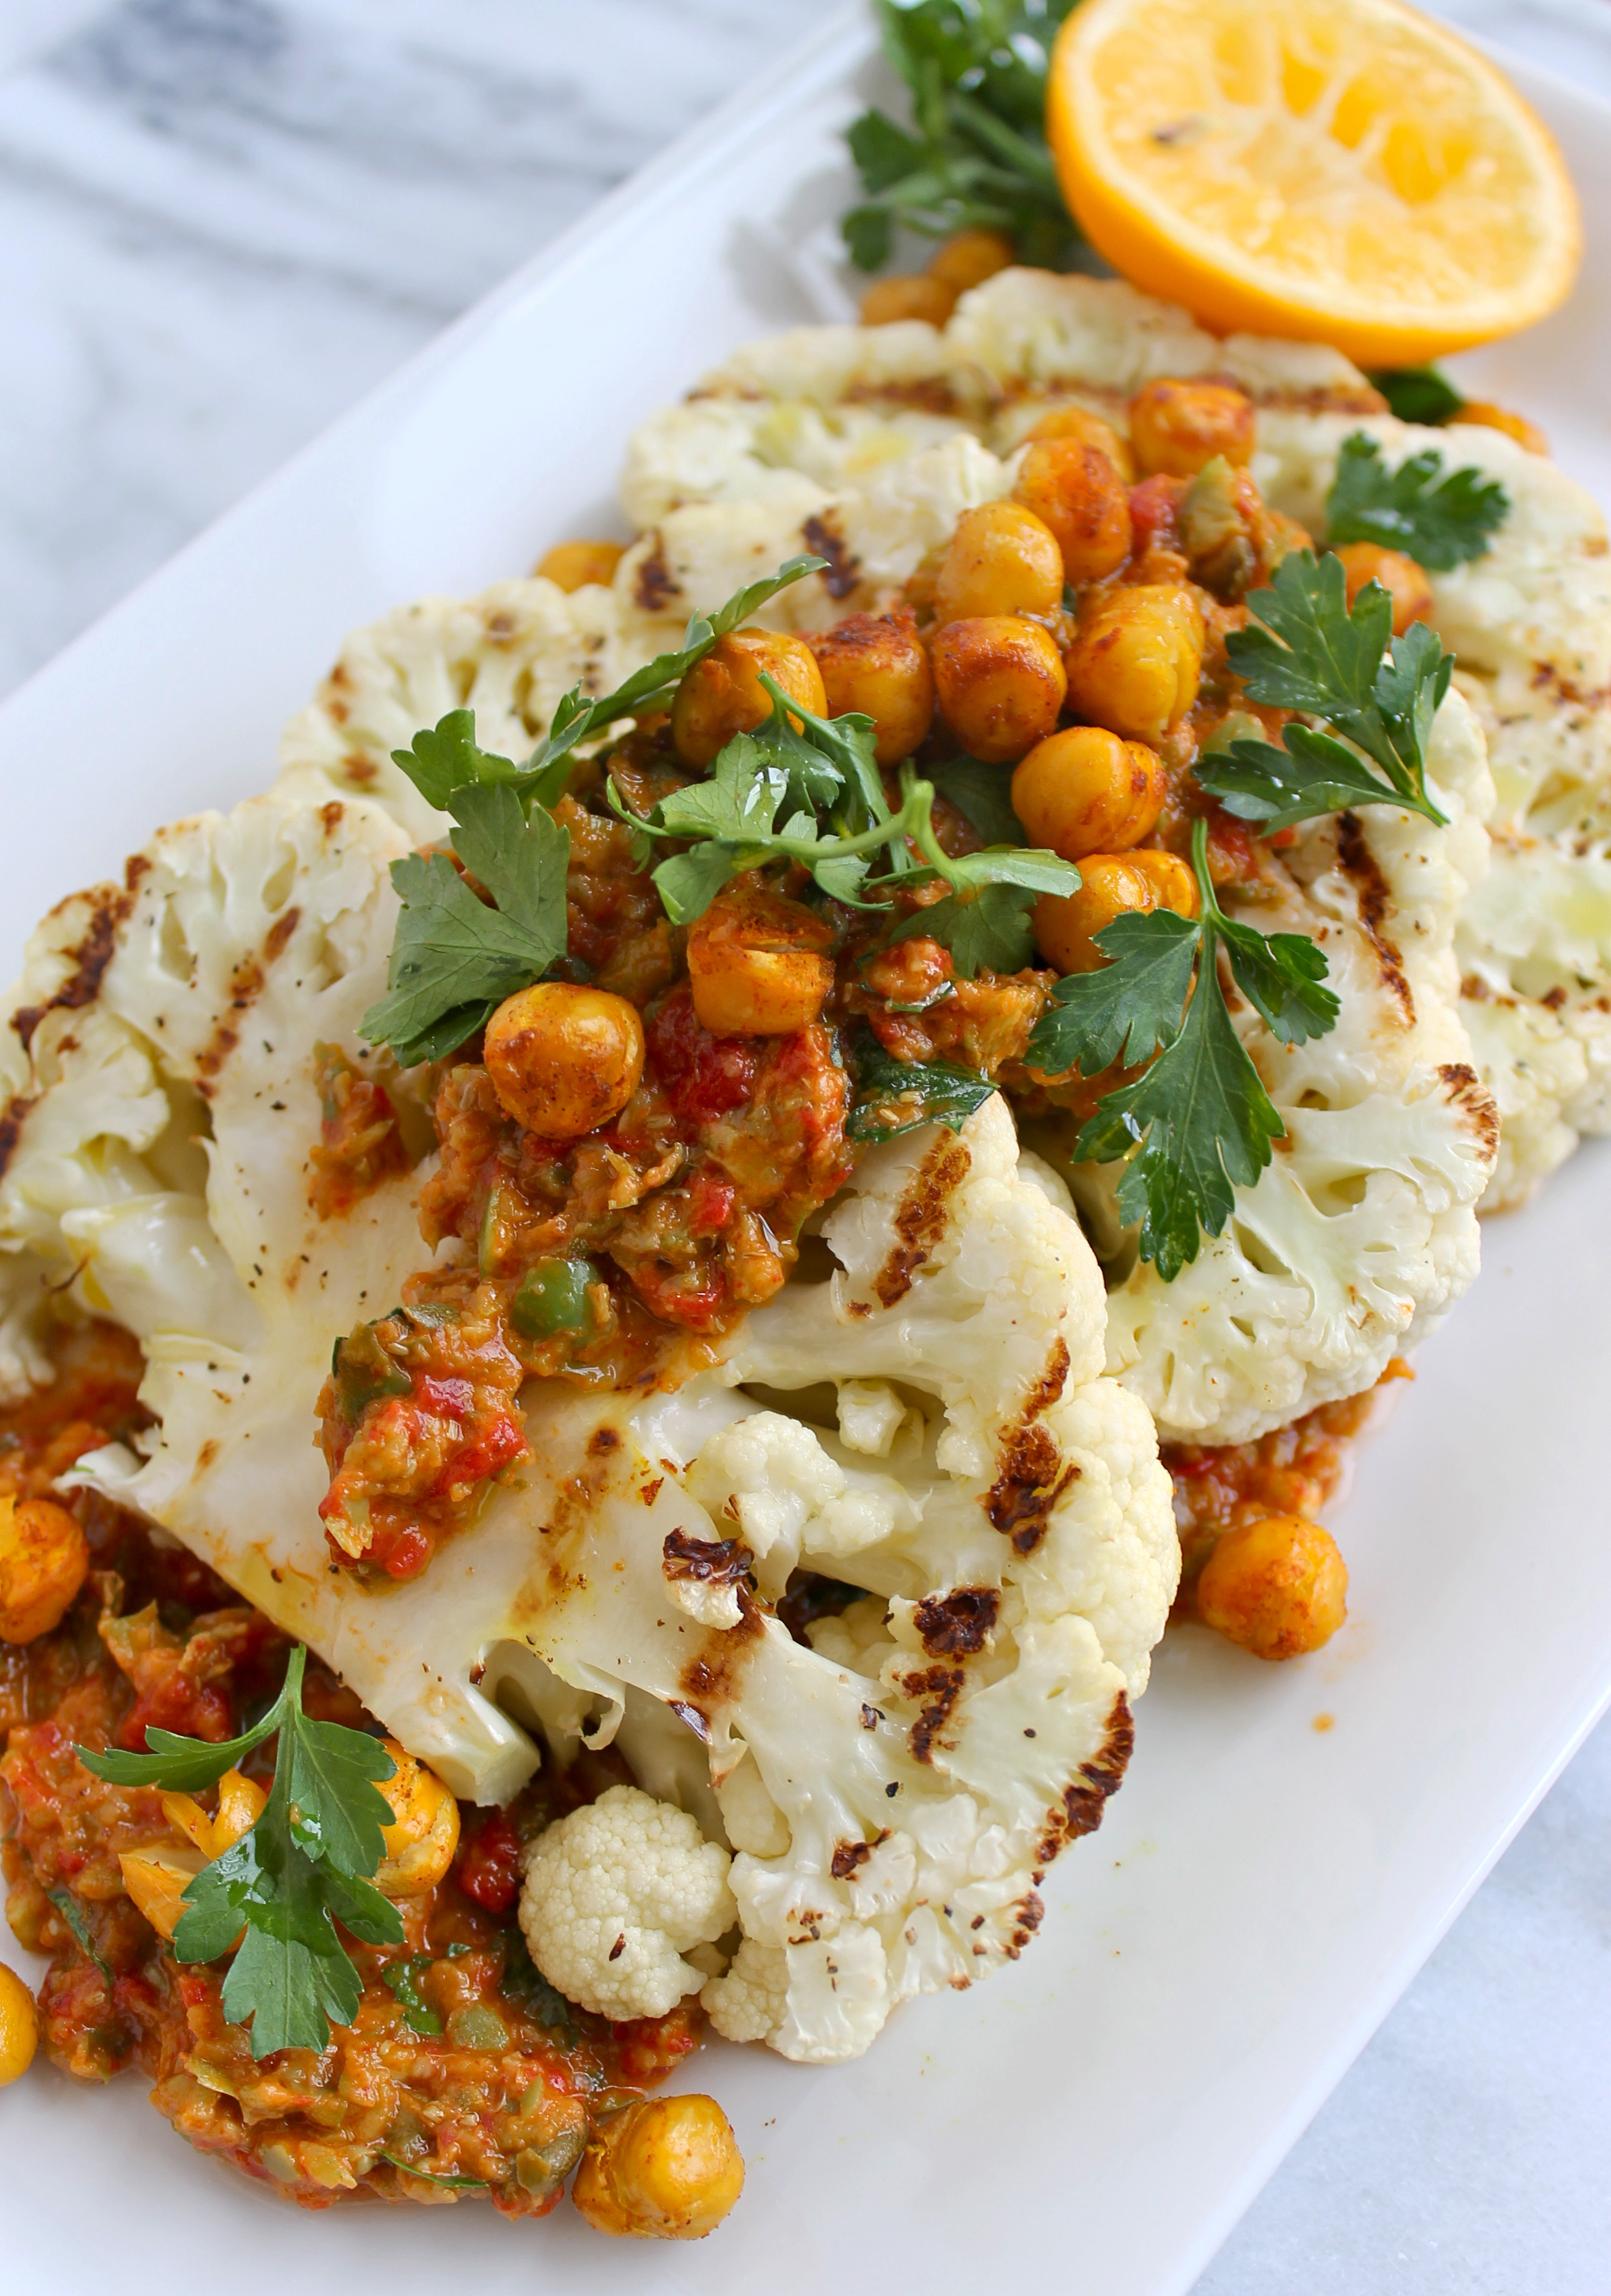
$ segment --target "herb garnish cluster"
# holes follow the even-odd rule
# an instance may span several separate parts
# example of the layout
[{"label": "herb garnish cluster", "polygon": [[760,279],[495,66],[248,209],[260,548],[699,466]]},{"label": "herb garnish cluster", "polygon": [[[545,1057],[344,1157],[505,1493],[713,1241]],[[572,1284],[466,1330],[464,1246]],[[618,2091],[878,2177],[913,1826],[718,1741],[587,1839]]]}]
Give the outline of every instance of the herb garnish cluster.
[{"label": "herb garnish cluster", "polygon": [[250,1830],[189,1882],[173,1941],[176,1959],[186,1964],[220,1960],[241,1937],[221,1993],[225,2014],[236,2025],[250,2020],[254,2058],[287,2047],[323,2049],[332,2023],[350,2027],[362,1997],[362,1981],[336,1931],[337,1921],[365,1944],[402,1944],[405,1931],[398,1910],[373,1884],[395,1813],[378,1788],[397,1767],[379,1740],[364,1732],[307,1717],[300,1703],[307,1651],[293,1649],[281,1694],[251,1728],[234,1739],[215,1743],[148,1726],[145,1754],[76,1748],[90,1772],[116,1784],[192,1793],[213,1784],[277,1731],[274,1776],[266,1806]]},{"label": "herb garnish cluster", "polygon": [[846,137],[865,195],[840,221],[846,246],[858,268],[873,272],[889,260],[898,226],[939,239],[966,228],[988,227],[1009,236],[1022,261],[1057,268],[1081,242],[1063,198],[1043,130],[1048,61],[1052,42],[1075,0],[877,0],[884,53],[909,93],[912,127],[902,127],[879,108],[871,109],[851,123]]}]

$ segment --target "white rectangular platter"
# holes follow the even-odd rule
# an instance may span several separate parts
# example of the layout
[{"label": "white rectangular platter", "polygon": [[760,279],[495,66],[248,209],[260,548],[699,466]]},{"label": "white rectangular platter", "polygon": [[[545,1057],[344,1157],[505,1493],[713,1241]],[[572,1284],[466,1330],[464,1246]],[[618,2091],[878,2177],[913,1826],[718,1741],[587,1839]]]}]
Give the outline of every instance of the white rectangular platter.
[{"label": "white rectangular platter", "polygon": [[[1056,1869],[1042,1940],[987,1987],[908,2006],[866,2061],[830,2071],[716,2047],[694,2069],[732,2113],[750,2169],[736,2217],[697,2249],[600,2242],[567,2209],[542,2226],[508,2225],[480,2207],[298,2214],[192,2154],[143,2103],[137,2077],[86,2094],[42,2069],[0,2100],[6,2284],[52,2280],[69,2226],[74,2283],[157,2296],[195,2270],[225,2274],[233,2296],[278,2296],[302,2279],[432,2296],[443,2286],[797,2296],[893,2277],[943,2296],[1014,2284],[1165,2296],[1189,2285],[1611,1695],[1611,1531],[1599,1451],[1611,1420],[1611,1349],[1603,1270],[1611,1266],[1611,1154],[1587,1151],[1533,1210],[1489,1227],[1483,1283],[1423,1355],[1419,1382],[1365,1453],[1337,1529],[1353,1572],[1350,1625],[1317,1659],[1274,1669],[1194,1629],[1168,1637],[1139,1716],[1135,1763],[1102,1831]],[[348,628],[420,592],[466,590],[525,567],[553,538],[616,526],[610,491],[628,429],[744,338],[812,317],[767,232],[795,242],[845,203],[838,126],[865,100],[871,39],[860,15],[834,24],[485,303],[74,646],[0,711],[0,917],[10,958],[47,901],[116,868],[159,821],[246,795],[268,781],[280,723],[306,699]],[[1611,499],[1600,380],[1611,367],[1611,237],[1601,228],[1573,306],[1534,336],[1470,363],[1490,389],[1541,421],[1575,474]],[[1566,146],[1593,231],[1611,211],[1611,111],[1539,75],[1517,75]]]}]

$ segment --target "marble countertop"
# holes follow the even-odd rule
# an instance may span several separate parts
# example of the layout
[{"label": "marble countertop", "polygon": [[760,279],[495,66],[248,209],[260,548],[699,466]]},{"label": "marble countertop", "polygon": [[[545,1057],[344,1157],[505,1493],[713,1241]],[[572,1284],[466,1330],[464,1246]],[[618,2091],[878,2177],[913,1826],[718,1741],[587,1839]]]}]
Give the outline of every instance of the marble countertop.
[{"label": "marble countertop", "polygon": [[[12,687],[482,291],[821,18],[806,0],[0,0],[0,694]],[[1611,1721],[1590,1739],[1198,2285],[1200,2296],[1607,2296],[1611,2276]],[[1437,12],[1611,95],[1611,6],[1604,0],[1447,0]]]}]

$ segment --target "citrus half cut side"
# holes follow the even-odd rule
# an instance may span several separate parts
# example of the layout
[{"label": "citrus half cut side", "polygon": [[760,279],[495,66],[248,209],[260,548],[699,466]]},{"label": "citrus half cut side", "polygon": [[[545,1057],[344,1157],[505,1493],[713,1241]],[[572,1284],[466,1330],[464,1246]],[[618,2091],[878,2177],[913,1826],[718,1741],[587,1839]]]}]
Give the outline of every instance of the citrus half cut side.
[{"label": "citrus half cut side", "polygon": [[1137,287],[1184,306],[1209,327],[1329,340],[1363,365],[1405,365],[1518,331],[1553,310],[1570,291],[1581,250],[1578,204],[1550,134],[1501,72],[1465,44],[1395,0],[1083,0],[1058,37],[1049,82],[1048,132],[1066,199],[1092,244]]}]

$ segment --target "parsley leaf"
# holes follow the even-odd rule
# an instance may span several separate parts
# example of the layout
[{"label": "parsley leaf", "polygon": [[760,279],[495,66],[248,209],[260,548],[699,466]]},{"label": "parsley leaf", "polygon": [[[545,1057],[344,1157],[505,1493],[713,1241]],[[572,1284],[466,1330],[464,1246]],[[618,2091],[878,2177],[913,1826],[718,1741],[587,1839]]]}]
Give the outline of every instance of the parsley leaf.
[{"label": "parsley leaf", "polygon": [[1263,742],[1236,739],[1224,756],[1206,752],[1195,767],[1198,781],[1233,813],[1274,828],[1337,809],[1337,791],[1352,791],[1343,802],[1395,802],[1441,825],[1445,818],[1425,792],[1426,757],[1434,716],[1447,690],[1453,665],[1432,631],[1419,623],[1402,637],[1391,638],[1392,601],[1379,584],[1367,584],[1350,610],[1341,561],[1304,551],[1289,555],[1275,571],[1270,587],[1250,594],[1246,603],[1260,625],[1228,635],[1227,652],[1250,700],[1319,717],[1383,770],[1388,787],[1376,783],[1342,742],[1309,728],[1288,727],[1285,753]]},{"label": "parsley leaf", "polygon": [[86,1769],[114,1783],[191,1792],[212,1783],[271,1733],[279,1733],[274,1777],[266,1807],[251,1829],[188,1884],[174,1939],[176,1956],[184,1962],[218,1960],[236,1948],[221,1996],[225,2013],[233,2023],[251,2019],[251,2046],[257,2059],[284,2047],[324,2048],[331,2022],[351,2024],[363,1987],[334,1926],[337,1920],[363,1941],[378,1945],[403,1942],[398,1910],[372,1884],[393,1812],[377,1787],[396,1767],[382,1746],[367,1734],[307,1717],[300,1707],[306,1650],[293,1650],[281,1695],[251,1732],[224,1744],[208,1744],[165,1732],[148,1730],[145,1755],[76,1749]]},{"label": "parsley leaf", "polygon": [[441,2020],[419,1990],[419,1976],[431,1965],[432,1956],[422,1954],[384,1965],[380,1973],[382,1980],[398,2002],[406,2023],[413,2032],[425,2036],[439,2035],[443,2030]]},{"label": "parsley leaf", "polygon": [[1108,965],[1060,981],[1029,1040],[1025,1061],[1044,1075],[1097,1074],[1122,1058],[1127,1068],[1148,1061],[1142,1073],[1103,1097],[1075,1144],[1077,1158],[1105,1162],[1129,1158],[1116,1199],[1122,1218],[1141,1226],[1140,1250],[1167,1283],[1198,1256],[1201,1234],[1219,1234],[1231,1213],[1235,1186],[1254,1185],[1285,1128],[1230,1017],[1217,965],[1223,945],[1235,981],[1280,1041],[1298,1044],[1331,1029],[1341,1008],[1336,994],[1321,986],[1328,970],[1324,954],[1304,936],[1263,933],[1223,914],[1207,873],[1206,824],[1198,821],[1192,835],[1201,914],[1193,921],[1164,911],[1117,918],[1096,937]]},{"label": "parsley leaf", "polygon": [[[372,1043],[389,1043],[401,1065],[444,1057],[487,1021],[503,998],[538,979],[566,946],[488,906],[471,892],[446,854],[409,855],[392,864],[391,877],[403,902],[388,969],[388,993],[363,1015],[358,1033]],[[568,849],[568,834],[542,813],[551,833]]]},{"label": "parsley leaf", "polygon": [[1442,427],[1452,419],[1465,403],[1461,394],[1433,366],[1392,370],[1367,370],[1367,379],[1385,398],[1393,415],[1402,422],[1430,427]]},{"label": "parsley leaf", "polygon": [[1034,947],[1029,918],[1034,901],[1041,893],[1065,894],[1078,883],[1077,871],[1054,855],[1037,849],[992,848],[974,855],[946,859],[943,873],[953,890],[940,900],[913,914],[891,937],[893,941],[920,935],[933,939],[951,951],[956,971],[970,979],[985,968],[1002,973],[1018,971],[1031,963]]},{"label": "parsley leaf", "polygon": [[1135,1150],[1117,1191],[1118,1210],[1125,1224],[1141,1223],[1140,1252],[1167,1283],[1198,1255],[1201,1232],[1220,1234],[1234,1208],[1234,1186],[1253,1185],[1271,1159],[1272,1143],[1285,1128],[1231,1021],[1214,963],[1213,933],[1206,929],[1198,981],[1177,1036],[1135,1082],[1105,1097],[1076,1143],[1076,1154],[1105,1162]]},{"label": "parsley leaf", "polygon": [[1198,924],[1170,911],[1118,916],[1097,936],[1098,946],[1110,961],[1100,969],[1061,980],[1030,1038],[1025,1059],[1043,1073],[1061,1075],[1075,1070],[1091,1078],[1121,1060],[1132,1068],[1149,1059],[1178,1033],[1201,936]]},{"label": "parsley leaf", "polygon": [[393,758],[430,804],[439,811],[447,811],[454,792],[462,786],[480,783],[509,783],[519,779],[519,769],[507,758],[483,751],[476,742],[474,711],[462,707],[446,714],[435,727],[418,730],[408,750],[393,750]]},{"label": "parsley leaf", "polygon": [[1048,56],[1053,37],[1074,0],[878,0],[885,53],[909,92],[914,125],[907,129],[877,109],[853,121],[846,136],[866,196],[841,219],[841,231],[853,261],[866,271],[888,260],[897,226],[936,237],[978,226],[1006,233],[1024,262],[1059,268],[1080,241],[1060,193],[1043,131]]},{"label": "parsley leaf", "polygon": [[955,971],[965,978],[975,978],[981,970],[1012,973],[1029,964],[1033,955],[1033,936],[1029,920],[1035,895],[1010,885],[987,885],[962,895],[953,894],[918,912],[890,938],[896,940],[919,935],[935,939],[951,953]]},{"label": "parsley leaf", "polygon": [[1010,803],[1010,773],[1002,767],[964,757],[933,767],[928,774],[937,794],[948,801],[990,845],[1027,845],[1028,838]]},{"label": "parsley leaf", "polygon": [[958,1132],[974,1111],[994,1094],[995,1085],[975,1071],[948,1062],[905,1063],[887,1052],[868,1031],[852,1048],[852,1062],[856,1079],[856,1096],[846,1127],[847,1138],[863,1144],[891,1138],[937,1121]]},{"label": "parsley leaf", "polygon": [[1435,448],[1421,449],[1390,472],[1377,442],[1362,431],[1345,439],[1327,504],[1328,539],[1331,548],[1349,542],[1370,542],[1403,552],[1431,570],[1445,570],[1483,554],[1509,511],[1509,500],[1503,485],[1469,466],[1444,473],[1443,455]]},{"label": "parsley leaf", "polygon": [[92,1962],[110,1987],[114,1982],[114,1972],[98,1950],[86,1915],[70,1890],[63,1886],[44,1893],[57,1911],[87,1958]]},{"label": "parsley leaf", "polygon": [[451,840],[462,861],[493,897],[499,918],[527,935],[534,948],[546,947],[554,955],[563,954],[567,944],[566,878],[569,845],[568,834],[543,806],[533,806],[528,815],[509,786],[474,786],[458,790],[453,800],[456,820]]}]

